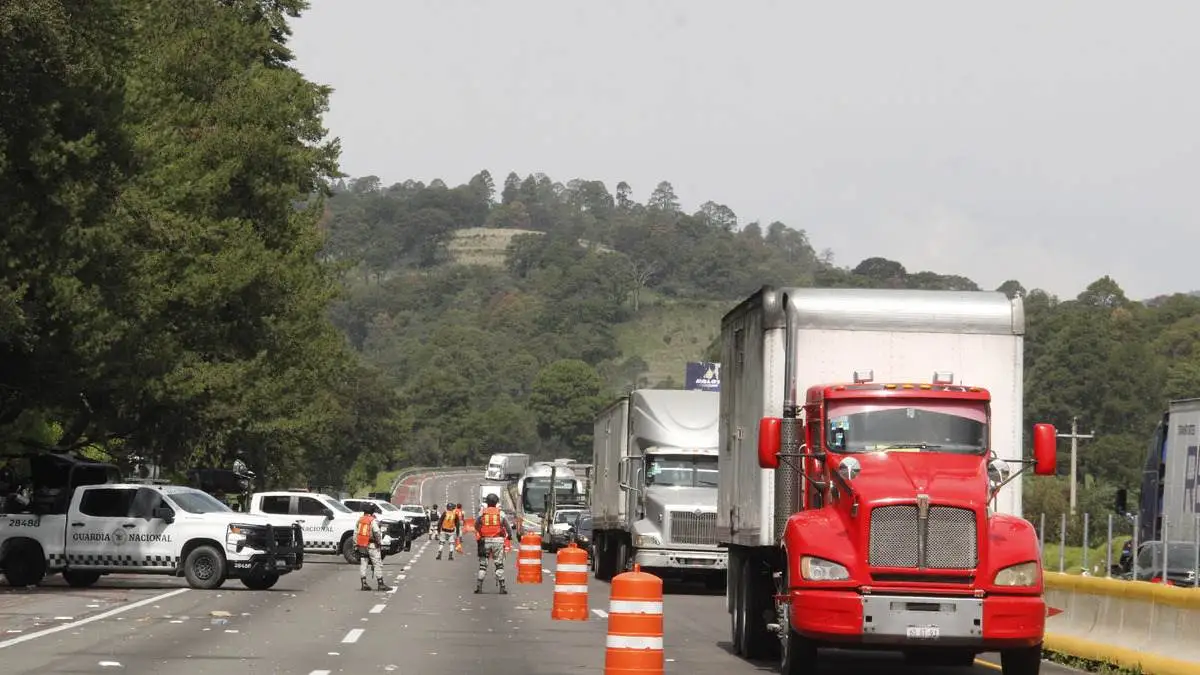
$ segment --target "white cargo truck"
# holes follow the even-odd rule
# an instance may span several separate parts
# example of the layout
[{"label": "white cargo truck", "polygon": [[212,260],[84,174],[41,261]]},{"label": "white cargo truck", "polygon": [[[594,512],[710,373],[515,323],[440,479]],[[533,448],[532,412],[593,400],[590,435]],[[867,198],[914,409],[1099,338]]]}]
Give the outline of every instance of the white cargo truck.
[{"label": "white cargo truck", "polygon": [[[1166,540],[1171,541],[1192,541],[1196,537],[1197,518],[1200,514],[1200,405],[1200,398],[1169,401],[1168,409],[1157,426],[1151,441],[1144,470],[1139,513],[1139,526],[1135,536],[1134,548],[1145,542]],[[1125,511],[1126,490],[1118,490],[1118,510]],[[1168,536],[1163,535],[1164,519]]]},{"label": "white cargo truck", "polygon": [[[1021,516],[1020,465],[1036,464],[1037,474],[1054,472],[1054,428],[1047,424],[1034,427],[1035,462],[1022,460],[1023,337],[1025,322],[1021,299],[990,292],[789,288],[765,287],[723,317],[718,541],[729,550],[727,603],[734,652],[752,660],[779,654],[783,673],[812,673],[820,646],[897,649],[917,660],[928,657],[969,666],[977,651],[1001,651],[1005,673],[1037,673],[1044,611],[1037,534]],[[936,597],[942,613],[920,612]]]},{"label": "white cargo truck", "polygon": [[719,396],[715,391],[635,390],[601,412],[595,421],[593,443],[594,479],[591,502],[593,521],[593,555],[597,579],[606,580],[636,564],[660,576],[704,579],[717,588],[725,582],[726,552],[717,547],[718,425]]},{"label": "white cargo truck", "polygon": [[485,471],[485,480],[494,481],[512,481],[518,479],[526,470],[529,464],[529,455],[522,453],[499,453],[491,456]]}]

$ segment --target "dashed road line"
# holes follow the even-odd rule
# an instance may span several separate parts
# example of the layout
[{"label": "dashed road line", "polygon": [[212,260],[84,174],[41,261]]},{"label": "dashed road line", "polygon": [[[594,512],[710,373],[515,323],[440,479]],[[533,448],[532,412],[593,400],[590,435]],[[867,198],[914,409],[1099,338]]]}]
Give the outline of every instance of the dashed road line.
[{"label": "dashed road line", "polygon": [[608,613],[604,610],[600,609],[595,609],[595,608],[590,611],[598,617],[603,619],[608,617]]},{"label": "dashed road line", "polygon": [[330,675],[332,671],[328,670],[314,670],[308,675]]},{"label": "dashed road line", "polygon": [[6,640],[0,642],[0,650],[9,647],[48,635],[75,628],[112,617],[129,611],[153,604],[189,591],[189,588],[181,588],[128,604],[85,618]]},{"label": "dashed road line", "polygon": [[385,604],[377,604],[370,609],[368,613],[375,614],[383,613],[382,612],[386,606]]},{"label": "dashed road line", "polygon": [[365,629],[357,628],[349,631],[340,643],[347,644],[352,644],[357,642],[365,632]]}]

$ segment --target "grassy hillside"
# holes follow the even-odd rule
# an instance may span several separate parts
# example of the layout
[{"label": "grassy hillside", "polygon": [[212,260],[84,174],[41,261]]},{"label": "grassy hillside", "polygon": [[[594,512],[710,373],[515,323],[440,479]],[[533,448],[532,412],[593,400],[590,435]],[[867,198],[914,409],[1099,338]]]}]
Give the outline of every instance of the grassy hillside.
[{"label": "grassy hillside", "polygon": [[507,247],[515,236],[523,234],[542,234],[536,231],[516,229],[488,228],[468,228],[455,231],[452,240],[446,245],[454,263],[462,264],[483,265],[501,267],[505,265]]},{"label": "grassy hillside", "polygon": [[619,325],[614,328],[619,347],[626,358],[637,355],[648,364],[649,370],[643,375],[650,385],[669,378],[682,387],[687,361],[700,360],[705,350],[718,334],[721,317],[734,303],[705,301],[672,301],[650,298],[642,307],[635,319]]}]

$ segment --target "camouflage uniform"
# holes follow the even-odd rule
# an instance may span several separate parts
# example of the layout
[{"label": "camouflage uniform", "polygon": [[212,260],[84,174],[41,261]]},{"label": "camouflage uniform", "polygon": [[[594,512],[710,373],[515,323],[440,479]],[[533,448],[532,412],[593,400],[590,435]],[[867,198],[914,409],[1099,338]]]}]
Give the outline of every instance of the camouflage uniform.
[{"label": "camouflage uniform", "polygon": [[[488,558],[492,559],[495,571],[495,577],[501,594],[507,594],[505,579],[505,554],[504,545],[507,537],[511,536],[512,531],[504,514],[501,512],[499,522],[502,529],[499,535],[495,536],[479,537],[479,561],[475,593],[481,593],[487,570]],[[485,509],[476,517],[477,531],[482,522]]]}]

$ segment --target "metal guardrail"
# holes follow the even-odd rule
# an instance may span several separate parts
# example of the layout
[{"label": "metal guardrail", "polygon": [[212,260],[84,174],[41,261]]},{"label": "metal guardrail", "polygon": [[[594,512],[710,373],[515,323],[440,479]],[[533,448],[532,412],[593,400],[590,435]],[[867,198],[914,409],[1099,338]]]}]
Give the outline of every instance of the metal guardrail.
[{"label": "metal guardrail", "polygon": [[487,468],[481,464],[476,466],[434,467],[411,467],[401,470],[393,480],[389,489],[389,494],[394,494],[402,481],[415,475],[424,474],[433,474],[466,473],[474,471],[483,471]]}]

